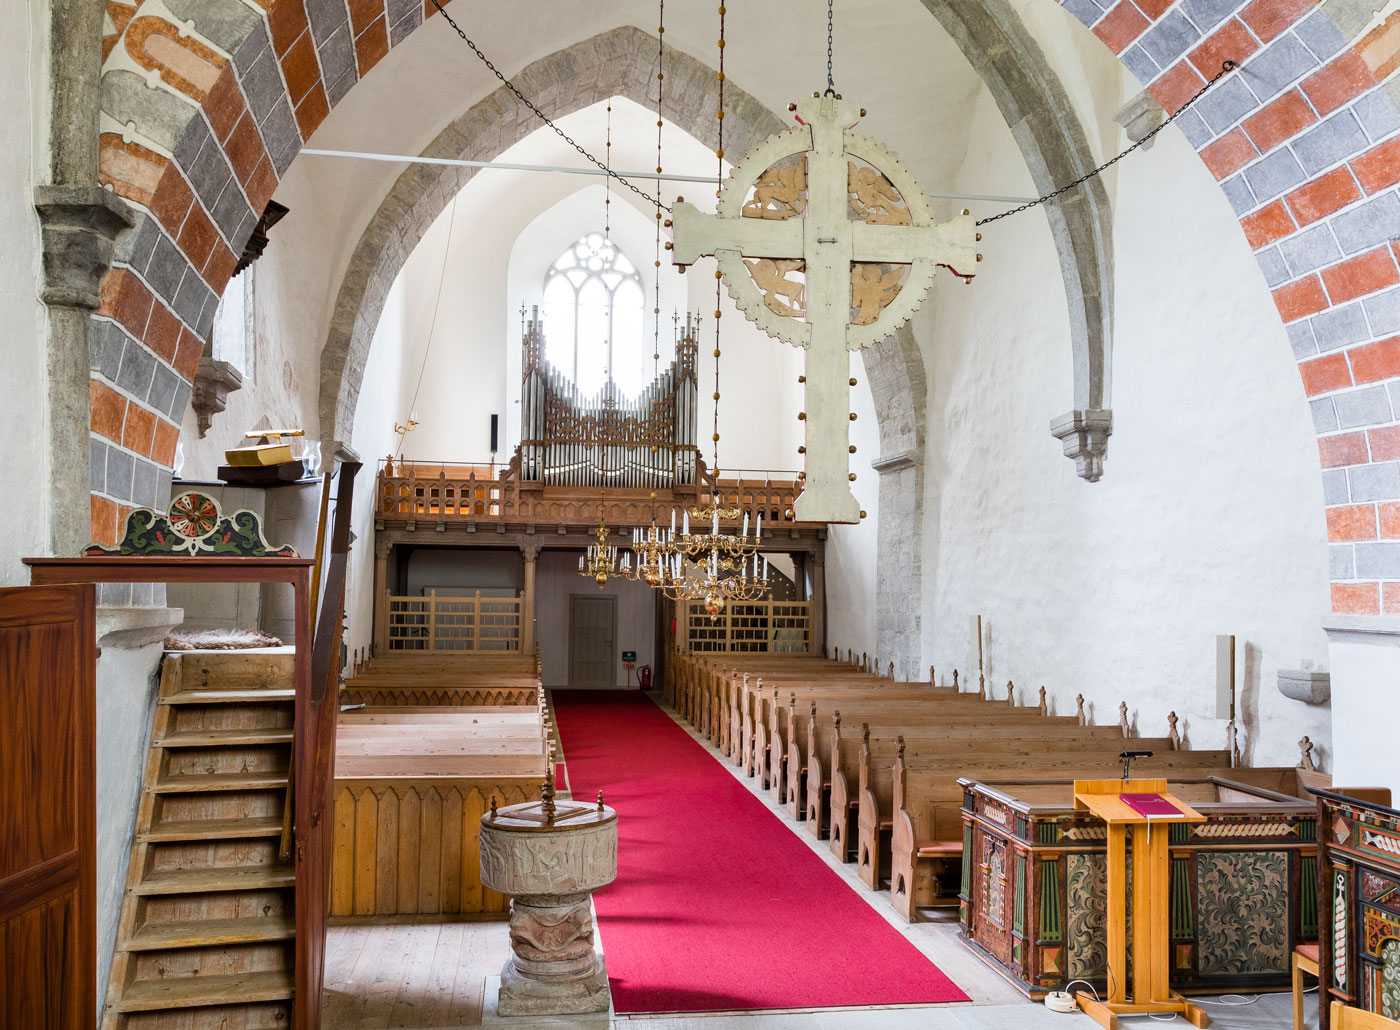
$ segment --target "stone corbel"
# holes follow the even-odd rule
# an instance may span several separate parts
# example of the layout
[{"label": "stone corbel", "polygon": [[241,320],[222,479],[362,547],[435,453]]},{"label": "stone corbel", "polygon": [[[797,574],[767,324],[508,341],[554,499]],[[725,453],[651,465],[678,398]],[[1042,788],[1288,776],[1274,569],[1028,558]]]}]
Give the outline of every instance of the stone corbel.
[{"label": "stone corbel", "polygon": [[882,476],[886,474],[914,468],[916,464],[915,457],[912,452],[905,450],[875,459],[871,464],[872,469]]},{"label": "stone corbel", "polygon": [[1112,413],[1110,409],[1074,410],[1051,421],[1051,434],[1062,442],[1064,456],[1075,459],[1078,476],[1089,482],[1097,482],[1103,473],[1103,464],[1108,438],[1112,432]]},{"label": "stone corbel", "polygon": [[204,438],[215,414],[225,411],[228,394],[241,388],[243,381],[241,373],[229,362],[206,356],[201,357],[193,384],[191,403],[197,415],[199,438]]},{"label": "stone corbel", "polygon": [[94,310],[100,306],[100,284],[112,265],[114,247],[121,234],[134,226],[136,217],[132,209],[114,193],[101,187],[49,185],[35,186],[35,207],[41,223],[43,279],[41,297],[45,304]]},{"label": "stone corbel", "polygon": [[[1166,119],[1166,112],[1160,103],[1148,91],[1143,91],[1127,103],[1114,114],[1113,118],[1125,131],[1130,140],[1134,143],[1141,142],[1162,126]],[[1156,138],[1147,140],[1142,149],[1150,149]]]}]

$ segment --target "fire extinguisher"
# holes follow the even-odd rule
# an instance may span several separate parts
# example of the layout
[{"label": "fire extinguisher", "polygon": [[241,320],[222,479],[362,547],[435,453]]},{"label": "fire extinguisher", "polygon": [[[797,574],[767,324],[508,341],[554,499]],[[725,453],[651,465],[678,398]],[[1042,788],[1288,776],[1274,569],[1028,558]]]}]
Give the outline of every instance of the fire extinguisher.
[{"label": "fire extinguisher", "polygon": [[638,678],[640,689],[645,690],[651,689],[652,681],[652,671],[650,665],[644,665],[638,668]]}]

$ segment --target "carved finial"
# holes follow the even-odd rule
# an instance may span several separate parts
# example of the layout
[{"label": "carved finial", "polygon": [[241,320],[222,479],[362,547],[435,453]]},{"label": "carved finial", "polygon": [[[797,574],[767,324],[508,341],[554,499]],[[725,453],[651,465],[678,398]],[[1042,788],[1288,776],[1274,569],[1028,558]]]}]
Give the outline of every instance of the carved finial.
[{"label": "carved finial", "polygon": [[988,696],[986,690],[985,675],[979,671],[978,684],[978,694],[979,700],[987,700]]},{"label": "carved finial", "polygon": [[862,651],[862,657],[861,666],[863,672],[870,672],[870,666],[868,653]]},{"label": "carved finial", "polygon": [[1124,700],[1119,706],[1120,719],[1119,724],[1123,737],[1126,738],[1130,736],[1130,728],[1128,716],[1128,706]]},{"label": "carved finial", "polygon": [[547,765],[544,784],[541,789],[542,808],[549,823],[553,822],[556,809],[555,802],[555,774],[554,749],[550,745],[547,755]]},{"label": "carved finial", "polygon": [[955,667],[953,674],[953,684],[955,692],[960,691],[959,680],[959,672]]},{"label": "carved finial", "polygon": [[1174,711],[1170,711],[1168,715],[1169,730],[1168,734],[1168,738],[1171,743],[1173,750],[1181,750],[1181,742],[1177,727],[1178,717]]},{"label": "carved finial", "polygon": [[839,710],[835,710],[833,714],[833,727],[835,732],[839,734],[841,723],[841,715]]},{"label": "carved finial", "polygon": [[1008,707],[1015,707],[1016,702],[1015,697],[1015,692],[1014,683],[1010,680],[1008,680],[1007,687],[1007,703]]},{"label": "carved finial", "polygon": [[897,758],[902,760],[905,752],[905,741],[903,736],[899,735],[897,738]]},{"label": "carved finial", "polygon": [[854,665],[853,656],[853,652],[851,648],[847,648],[847,665]]},{"label": "carved finial", "polygon": [[813,719],[815,719],[817,712],[817,704],[815,700],[812,700],[810,706],[810,714]]},{"label": "carved finial", "polygon": [[888,665],[888,678],[893,681],[895,678],[895,665],[893,661],[890,661]]},{"label": "carved finial", "polygon": [[493,792],[490,801],[490,816],[493,821],[496,819],[498,813],[497,804],[497,799]]},{"label": "carved finial", "polygon": [[1076,715],[1078,725],[1083,726],[1087,725],[1087,718],[1084,707],[1085,703],[1085,699],[1083,694],[1079,693],[1076,697],[1077,710]]},{"label": "carved finial", "polygon": [[1309,736],[1305,735],[1298,741],[1301,753],[1301,757],[1298,768],[1306,770],[1315,771],[1316,767],[1312,757],[1312,753],[1314,746]]},{"label": "carved finial", "polygon": [[932,686],[937,684],[935,668],[934,665],[930,665],[929,670],[929,682]]},{"label": "carved finial", "polygon": [[597,798],[597,809],[600,814],[604,811],[605,808],[603,791],[599,790]]},{"label": "carved finial", "polygon": [[862,723],[862,741],[864,746],[868,748],[870,740],[870,728],[868,723]]},{"label": "carved finial", "polygon": [[1039,708],[1041,716],[1046,716],[1048,713],[1047,696],[1046,687],[1043,685],[1039,687]]}]

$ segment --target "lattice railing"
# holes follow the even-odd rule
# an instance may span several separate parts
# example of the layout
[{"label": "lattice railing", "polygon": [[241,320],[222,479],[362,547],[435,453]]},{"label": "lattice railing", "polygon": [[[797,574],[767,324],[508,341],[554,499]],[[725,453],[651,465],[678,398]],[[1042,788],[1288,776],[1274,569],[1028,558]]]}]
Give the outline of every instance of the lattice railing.
[{"label": "lattice railing", "polygon": [[745,602],[731,602],[717,618],[712,620],[701,604],[694,602],[683,603],[680,622],[685,635],[680,644],[683,650],[708,653],[808,653],[810,646],[811,603],[804,602],[760,600]]},{"label": "lattice railing", "polygon": [[514,652],[520,650],[522,600],[520,596],[506,597],[484,595],[450,596],[430,592],[421,596],[388,597],[388,646],[390,651]]},{"label": "lattice railing", "polygon": [[747,513],[752,521],[760,512],[766,525],[792,524],[791,509],[801,484],[794,472],[744,472],[731,479],[715,479],[702,469],[700,486],[686,490],[658,491],[654,501],[647,490],[608,489],[600,499],[598,490],[520,484],[517,460],[507,466],[389,462],[379,471],[375,511],[378,518],[451,522],[515,522],[593,526],[601,519],[616,527],[646,524],[654,510],[666,522],[672,507],[705,507],[713,504]]}]

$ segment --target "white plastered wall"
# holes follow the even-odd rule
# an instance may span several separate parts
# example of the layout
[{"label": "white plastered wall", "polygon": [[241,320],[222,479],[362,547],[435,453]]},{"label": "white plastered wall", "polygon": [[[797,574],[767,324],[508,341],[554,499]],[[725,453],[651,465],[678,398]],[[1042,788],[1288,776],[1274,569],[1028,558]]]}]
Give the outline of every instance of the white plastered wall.
[{"label": "white plastered wall", "polygon": [[[39,227],[33,204],[33,185],[46,166],[44,117],[48,83],[47,2],[5,4],[0,11],[0,101],[11,114],[0,122],[0,237],[6,241],[0,252],[0,310],[5,314],[5,331],[0,335],[1,385],[10,403],[0,404],[0,439],[4,439],[6,488],[0,502],[0,587],[28,584],[22,557],[48,554],[49,482],[48,436],[46,423],[45,316],[37,291],[40,262]],[[32,398],[32,403],[13,403],[18,398]]]},{"label": "white plastered wall", "polygon": [[[1288,342],[1264,282],[1229,205],[1185,139],[1169,128],[1151,149],[1122,163],[1110,191],[1115,206],[1115,339],[1112,392],[1115,429],[1101,482],[1084,483],[1048,431],[1050,419],[1072,406],[1068,329],[1059,267],[1043,214],[1029,213],[984,228],[986,260],[972,289],[946,281],[936,288],[937,333],[919,333],[930,385],[926,495],[923,644],[925,661],[976,672],[976,645],[968,617],[981,613],[986,625],[988,683],[999,698],[1011,678],[1025,703],[1045,684],[1057,712],[1071,712],[1081,691],[1096,723],[1116,722],[1119,701],[1126,701],[1133,727],[1144,735],[1164,735],[1173,710],[1191,747],[1223,748],[1225,724],[1216,718],[1215,633],[1238,636],[1238,687],[1246,762],[1253,765],[1296,765],[1300,736],[1311,735],[1322,763],[1332,762],[1330,711],[1283,698],[1275,687],[1277,670],[1326,661],[1327,568],[1316,441]],[[964,188],[1024,194],[1032,186],[997,110],[984,95],[974,117],[974,146],[958,179]],[[1098,99],[1113,109],[1137,89],[1124,75],[1119,96]]]}]

